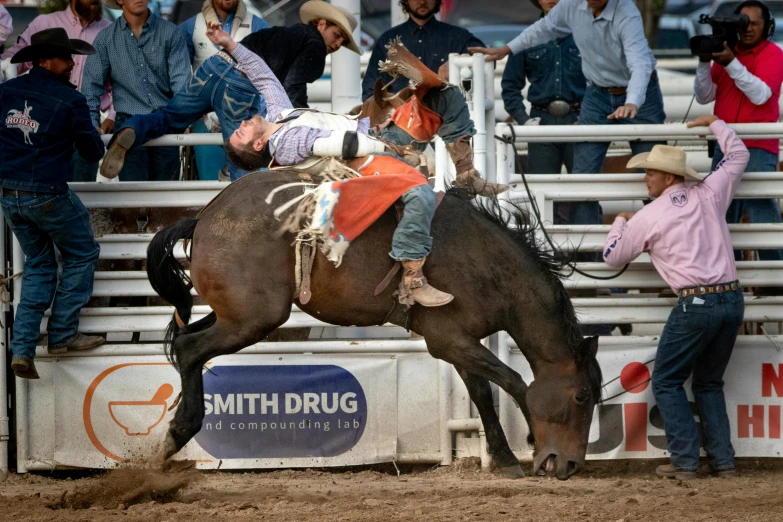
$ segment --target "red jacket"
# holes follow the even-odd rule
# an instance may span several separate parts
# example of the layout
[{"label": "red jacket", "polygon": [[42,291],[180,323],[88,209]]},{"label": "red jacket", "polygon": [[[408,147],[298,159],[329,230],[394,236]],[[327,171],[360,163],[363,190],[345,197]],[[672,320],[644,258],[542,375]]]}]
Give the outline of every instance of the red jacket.
[{"label": "red jacket", "polygon": [[[769,86],[772,92],[771,96],[763,105],[754,105],[740,90],[722,66],[714,63],[711,70],[712,81],[717,85],[714,114],[728,123],[778,122],[780,114],[779,101],[783,79],[783,51],[775,42],[767,41],[749,50],[741,50],[737,47],[734,52],[737,59],[750,73],[759,78]],[[770,140],[744,140],[746,147],[763,149],[775,154],[779,154],[779,139]]]}]

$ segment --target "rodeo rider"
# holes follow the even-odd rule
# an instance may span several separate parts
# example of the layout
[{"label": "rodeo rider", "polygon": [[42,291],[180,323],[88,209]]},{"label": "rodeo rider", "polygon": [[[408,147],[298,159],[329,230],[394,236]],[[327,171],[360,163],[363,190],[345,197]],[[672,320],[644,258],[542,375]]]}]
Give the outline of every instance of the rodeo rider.
[{"label": "rodeo rider", "polygon": [[[23,271],[21,300],[17,308],[11,343],[13,372],[19,378],[39,379],[34,363],[35,350],[44,313],[52,305],[48,324],[48,350],[51,355],[93,348],[105,343],[103,337],[78,333],[80,311],[92,294],[94,270],[99,253],[99,245],[94,239],[88,211],[66,184],[71,175],[71,158],[75,147],[85,160],[97,162],[103,155],[105,148],[91,120],[85,97],[70,82],[74,62],[72,55],[87,55],[95,53],[95,49],[83,40],[71,39],[63,28],[52,28],[31,35],[31,45],[22,49],[13,56],[12,63],[33,62],[30,73],[0,84],[0,112],[5,118],[0,128],[0,145],[4,158],[0,168],[1,205],[4,216],[26,255]],[[58,284],[55,246],[62,256],[62,273]]]},{"label": "rodeo rider", "polygon": [[[686,166],[686,153],[674,147],[657,145],[649,152],[634,156],[626,166],[646,169],[645,179],[652,202],[637,213],[624,212],[616,217],[605,244],[603,258],[609,266],[620,267],[646,251],[660,275],[679,296],[660,337],[652,379],[652,389],[664,422],[671,464],[658,466],[656,473],[661,476],[686,480],[695,478],[699,463],[699,434],[682,384],[693,374],[692,389],[704,433],[705,448],[713,473],[724,476],[734,475],[734,456],[723,390],[723,379],[744,314],[743,292],[738,283],[732,245],[725,216],[749,159],[749,151],[733,130],[715,116],[707,115],[694,120],[688,127],[709,125],[725,155],[714,171],[705,176]],[[686,179],[697,183],[685,185]]]}]

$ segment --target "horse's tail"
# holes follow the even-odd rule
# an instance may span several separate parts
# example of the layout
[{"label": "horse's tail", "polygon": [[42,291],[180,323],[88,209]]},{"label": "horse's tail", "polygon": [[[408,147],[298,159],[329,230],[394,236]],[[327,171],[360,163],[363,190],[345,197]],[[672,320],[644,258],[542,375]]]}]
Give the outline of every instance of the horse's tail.
[{"label": "horse's tail", "polygon": [[179,334],[180,326],[177,319],[184,325],[188,325],[191,315],[193,301],[190,291],[192,287],[192,283],[183,266],[174,256],[173,250],[177,242],[182,239],[192,239],[199,219],[183,219],[157,232],[148,246],[146,268],[149,281],[158,295],[174,306],[176,311],[166,330],[164,344],[167,358],[176,369],[177,363],[170,346]]}]

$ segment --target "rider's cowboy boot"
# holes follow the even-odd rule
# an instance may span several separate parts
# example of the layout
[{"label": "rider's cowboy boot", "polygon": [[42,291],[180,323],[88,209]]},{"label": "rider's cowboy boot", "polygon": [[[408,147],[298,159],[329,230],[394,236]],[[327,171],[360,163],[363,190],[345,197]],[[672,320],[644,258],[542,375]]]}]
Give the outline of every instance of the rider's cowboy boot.
[{"label": "rider's cowboy boot", "polygon": [[415,303],[428,307],[435,307],[444,305],[450,302],[454,299],[453,295],[440,291],[429,285],[426,278],[424,277],[422,268],[426,258],[415,260],[409,260],[401,262],[404,271],[400,286],[399,299],[401,304],[412,305]]},{"label": "rider's cowboy boot", "polygon": [[483,179],[475,168],[473,162],[473,152],[469,143],[465,141],[458,141],[453,143],[447,143],[446,147],[453,162],[454,162],[456,170],[456,180],[453,187],[468,189],[468,192],[483,196],[495,196],[509,189],[508,185],[487,182]]},{"label": "rider's cowboy boot", "polygon": [[129,149],[134,145],[136,138],[135,129],[128,127],[120,130],[113,138],[101,165],[100,174],[105,177],[111,179],[116,178],[123,168],[125,156]]},{"label": "rider's cowboy boot", "polygon": [[30,359],[14,358],[13,357],[11,366],[16,377],[28,379],[40,379],[39,375],[35,367],[34,361]]},{"label": "rider's cowboy boot", "polygon": [[49,346],[48,353],[52,355],[64,354],[71,350],[77,351],[86,350],[98,347],[105,343],[105,338],[101,336],[90,336],[78,333],[76,337],[69,342],[68,344],[54,348]]}]

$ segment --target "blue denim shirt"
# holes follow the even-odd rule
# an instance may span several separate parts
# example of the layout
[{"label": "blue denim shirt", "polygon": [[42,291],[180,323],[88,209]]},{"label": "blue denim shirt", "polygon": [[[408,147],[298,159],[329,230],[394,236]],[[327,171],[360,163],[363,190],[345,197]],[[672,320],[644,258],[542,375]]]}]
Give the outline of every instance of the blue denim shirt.
[{"label": "blue denim shirt", "polygon": [[[392,28],[381,35],[376,41],[362,85],[362,99],[365,100],[373,95],[374,84],[379,76],[378,67],[379,61],[385,61],[387,57],[385,47],[390,41],[398,36],[407,49],[421,60],[427,67],[436,72],[443,63],[447,62],[450,53],[468,53],[468,47],[484,47],[484,43],[467,30],[456,26],[438,21],[434,17],[421,27],[411,17],[404,23]],[[390,88],[391,92],[396,92],[406,87],[408,83],[407,78],[400,78]],[[387,83],[392,80],[391,76],[382,73],[383,82]]]},{"label": "blue denim shirt", "polygon": [[166,106],[175,93],[186,84],[191,75],[191,65],[184,37],[180,29],[172,23],[150,14],[139,38],[135,37],[124,16],[120,16],[117,20],[98,34],[93,43],[97,52],[86,60],[84,72],[82,90],[86,97],[94,124],[98,126],[100,117],[100,99],[107,77],[111,82],[114,107],[117,113],[132,115],[147,114]]},{"label": "blue denim shirt", "polygon": [[67,182],[71,175],[71,160],[74,144],[85,161],[97,162],[102,158],[105,148],[96,129],[91,122],[85,98],[73,85],[60,79],[54,74],[40,67],[34,67],[30,73],[0,84],[0,114],[3,118],[3,123],[0,127],[0,186],[11,189],[50,193],[62,193],[67,191]]},{"label": "blue denim shirt", "polygon": [[518,124],[523,124],[530,118],[523,104],[524,98],[521,92],[528,80],[530,84],[528,91],[528,101],[534,105],[545,105],[555,100],[562,100],[572,103],[581,101],[585,94],[586,80],[582,70],[581,56],[572,35],[565,37],[529,49],[509,57],[501,82],[503,103],[506,110]]}]

